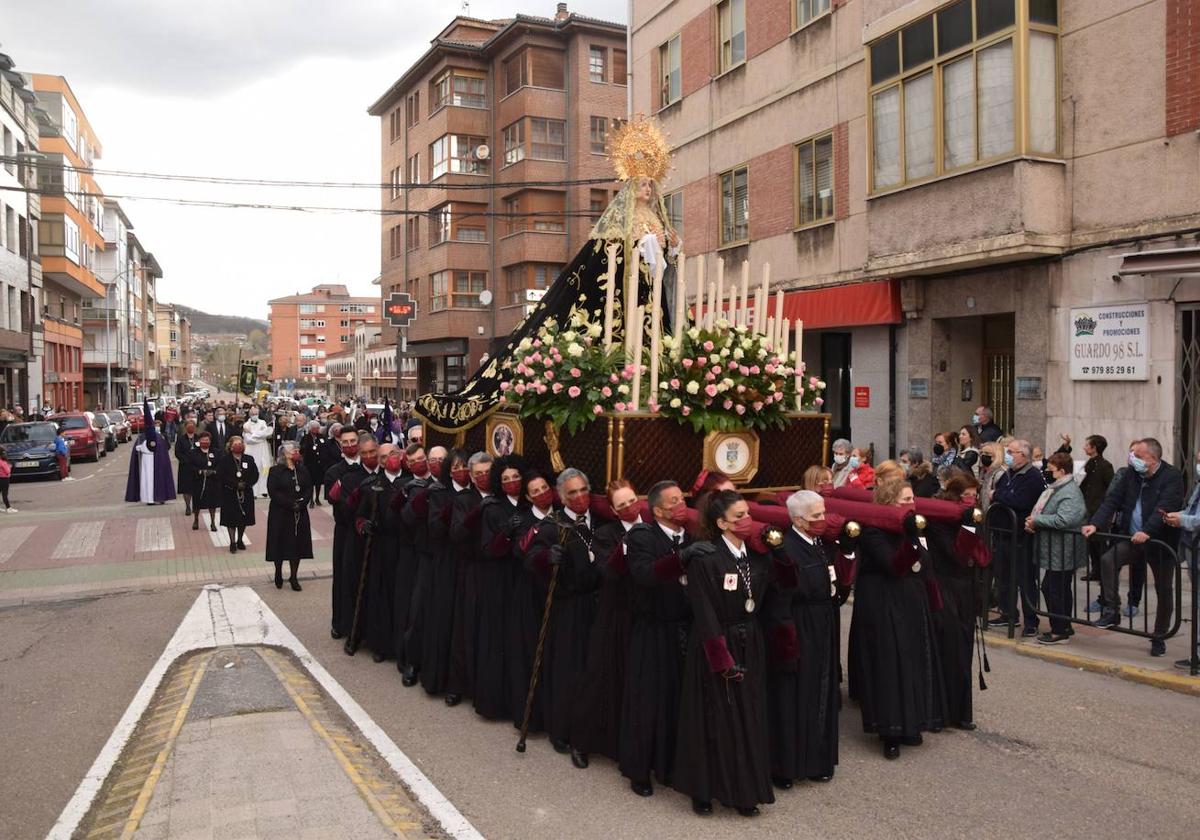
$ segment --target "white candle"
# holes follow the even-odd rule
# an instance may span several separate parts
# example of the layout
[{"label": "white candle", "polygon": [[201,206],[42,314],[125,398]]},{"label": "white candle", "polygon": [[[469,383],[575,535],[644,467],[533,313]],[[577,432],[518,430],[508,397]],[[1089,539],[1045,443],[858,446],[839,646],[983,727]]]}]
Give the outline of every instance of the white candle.
[{"label": "white candle", "polygon": [[696,290],[695,305],[693,314],[694,326],[701,327],[704,322],[704,267],[704,257],[702,253],[696,257],[697,269]]},{"label": "white candle", "polygon": [[724,316],[725,303],[724,290],[724,259],[718,259],[717,266],[717,272],[715,300],[716,306],[716,315],[714,319],[713,326]]},{"label": "white candle", "polygon": [[769,301],[769,291],[770,267],[769,263],[764,263],[763,270],[763,275],[761,287],[756,303],[755,321],[754,328],[757,332],[766,335],[765,327],[766,323],[767,306]]},{"label": "white candle", "polygon": [[686,292],[685,271],[686,261],[684,253],[680,252],[678,259],[676,277],[675,310],[673,320],[673,332],[675,353],[678,354],[681,341],[686,309]]},{"label": "white candle", "polygon": [[796,389],[797,393],[796,402],[796,410],[799,411],[802,407],[802,391],[804,380],[802,360],[802,348],[803,320],[797,319],[795,326],[795,351]]},{"label": "white candle", "polygon": [[[776,292],[775,303],[775,314],[774,319],[776,330],[782,329],[784,294],[781,290]],[[774,342],[775,346],[779,346],[778,334],[776,333],[776,337]]]},{"label": "white candle", "polygon": [[731,283],[729,298],[729,312],[727,319],[731,326],[736,326],[737,321],[738,299],[737,284]]},{"label": "white candle", "polygon": [[755,293],[755,303],[754,307],[752,328],[755,333],[763,333],[762,314],[765,308],[765,301],[763,289],[757,289]]},{"label": "white candle", "polygon": [[740,302],[742,308],[737,320],[739,325],[746,325],[748,318],[749,296],[748,298],[750,269],[749,260],[744,260],[742,266],[742,276]]},{"label": "white candle", "polygon": [[608,246],[606,250],[608,263],[608,268],[606,280],[606,293],[604,331],[604,348],[606,352],[611,351],[615,298],[615,287],[617,280],[617,259],[618,247],[615,243]]},{"label": "white candle", "polygon": [[630,410],[637,411],[640,403],[641,375],[641,364],[642,358],[641,349],[645,307],[640,305],[634,311],[634,320],[632,328],[635,340],[632,361],[634,368],[632,386]]},{"label": "white candle", "polygon": [[774,349],[775,335],[775,324],[773,316],[769,316],[767,319],[766,328],[763,334],[765,337],[765,344],[770,349]]},{"label": "white candle", "polygon": [[777,328],[780,338],[776,351],[782,362],[787,363],[788,346],[788,342],[790,338],[790,325],[787,319],[784,319],[781,324],[777,324]]},{"label": "white candle", "polygon": [[[717,288],[715,283],[711,282],[708,285],[708,298],[709,304],[705,316],[705,327],[710,330],[714,328],[715,322],[715,309],[719,304],[717,296]],[[718,274],[720,269],[720,263],[718,263]]]},{"label": "white candle", "polygon": [[658,398],[659,357],[661,350],[661,315],[662,283],[665,265],[663,260],[659,260],[655,266],[652,294],[650,360],[650,398],[657,402]]},{"label": "white candle", "polygon": [[640,252],[635,246],[632,250],[631,258],[627,262],[624,305],[625,323],[624,345],[628,354],[633,350],[633,324],[638,303],[638,296],[640,268]]}]

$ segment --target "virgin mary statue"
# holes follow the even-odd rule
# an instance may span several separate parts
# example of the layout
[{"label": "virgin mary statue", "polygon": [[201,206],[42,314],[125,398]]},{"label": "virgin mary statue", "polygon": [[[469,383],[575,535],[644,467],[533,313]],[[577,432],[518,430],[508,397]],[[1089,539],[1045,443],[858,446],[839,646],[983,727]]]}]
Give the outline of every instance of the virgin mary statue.
[{"label": "virgin mary statue", "polygon": [[[675,311],[675,262],[681,243],[671,224],[658,186],[670,167],[670,152],[665,137],[651,121],[640,116],[621,127],[614,135],[609,152],[622,187],[590,231],[589,239],[551,285],[539,303],[512,332],[505,346],[469,377],[462,390],[451,394],[431,393],[418,397],[414,410],[436,429],[453,433],[472,426],[500,406],[501,384],[509,377],[508,364],[518,343],[525,337],[535,337],[543,327],[552,324],[566,325],[577,312],[596,323],[603,322],[611,258],[615,260],[615,312],[624,312],[626,288],[637,288],[637,305],[646,305],[648,317],[661,318],[662,334],[669,334],[671,314]],[[663,300],[658,312],[649,312],[653,275],[660,263],[663,268]],[[617,314],[613,320],[614,344],[622,344],[624,318]],[[630,277],[636,265],[637,278]],[[637,259],[626,259],[636,251]]]}]

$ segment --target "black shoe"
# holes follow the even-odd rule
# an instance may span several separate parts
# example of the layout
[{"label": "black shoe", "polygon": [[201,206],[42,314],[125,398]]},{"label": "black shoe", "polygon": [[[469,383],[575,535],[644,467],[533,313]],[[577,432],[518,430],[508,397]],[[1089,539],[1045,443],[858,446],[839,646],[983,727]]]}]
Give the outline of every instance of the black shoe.
[{"label": "black shoe", "polygon": [[330,633],[332,639],[337,640],[344,638],[344,634],[335,628],[331,628]]},{"label": "black shoe", "polygon": [[229,548],[230,553],[236,553],[237,549],[237,547],[236,543],[230,543]]},{"label": "black shoe", "polygon": [[242,539],[238,539],[236,542],[237,549],[243,551],[247,549]]},{"label": "black shoe", "polygon": [[790,790],[793,786],[793,780],[784,777],[772,776],[772,782],[775,787],[781,790]]},{"label": "black shoe", "polygon": [[711,815],[713,810],[711,802],[709,801],[697,799],[692,799],[692,810],[698,815],[706,816]]},{"label": "black shoe", "polygon": [[904,736],[899,739],[903,745],[913,747],[923,745],[923,736],[919,733],[914,736]]},{"label": "black shoe", "polygon": [[559,741],[553,738],[549,738],[550,742],[555,751],[560,754],[566,754],[570,752],[570,748],[568,744],[562,741]]},{"label": "black shoe", "polygon": [[416,669],[410,665],[404,668],[402,672],[402,685],[406,687],[411,687],[415,686],[418,680]]},{"label": "black shoe", "polygon": [[293,577],[289,579],[289,583],[292,590],[297,592],[302,591],[302,587],[296,578]]},{"label": "black shoe", "polygon": [[1151,639],[1151,656],[1156,657],[1160,657],[1166,655],[1166,649],[1165,640],[1161,639]]},{"label": "black shoe", "polygon": [[1182,670],[1186,670],[1190,671],[1192,663],[1190,659],[1185,658],[1175,661],[1174,667]]},{"label": "black shoe", "polygon": [[1095,625],[1097,628],[1104,629],[1119,625],[1119,617],[1115,609],[1111,609],[1106,607],[1103,611],[1100,618]]},{"label": "black shoe", "polygon": [[210,530],[215,533],[218,529],[215,523],[215,521],[210,521]]},{"label": "black shoe", "polygon": [[449,707],[457,706],[461,702],[462,698],[461,694],[451,693],[445,694],[444,702]]},{"label": "black shoe", "polygon": [[736,809],[739,814],[744,817],[755,817],[760,815],[760,810],[756,807],[742,808],[738,808]]},{"label": "black shoe", "polygon": [[890,760],[897,759],[900,754],[900,747],[898,739],[884,739],[883,746],[883,753],[885,758]]},{"label": "black shoe", "polygon": [[193,520],[192,530],[199,530],[199,527],[198,520]]},{"label": "black shoe", "polygon": [[315,506],[315,503],[311,501],[308,504],[308,508],[312,510]]},{"label": "black shoe", "polygon": [[574,766],[579,769],[586,769],[589,765],[589,759],[587,753],[572,748],[570,751],[571,761]]},{"label": "black shoe", "polygon": [[955,724],[955,728],[965,731],[973,731],[977,729],[977,725],[972,721],[961,721]]},{"label": "black shoe", "polygon": [[274,578],[274,584],[277,589],[282,589],[283,579],[281,573],[277,572]]},{"label": "black shoe", "polygon": [[653,795],[653,788],[651,782],[646,782],[630,781],[630,789],[637,795],[643,797],[649,797]]},{"label": "black shoe", "polygon": [[346,655],[351,656],[355,656],[357,649],[357,645],[352,644],[350,639],[347,638],[343,646],[343,650]]},{"label": "black shoe", "polygon": [[1008,618],[1003,616],[997,616],[999,617],[992,618],[988,620],[987,625],[989,628],[1006,627],[1010,622]]},{"label": "black shoe", "polygon": [[190,516],[192,515],[192,511],[190,505],[187,505],[185,509],[185,516]]},{"label": "black shoe", "polygon": [[1102,579],[1099,573],[1087,573],[1080,578],[1081,581],[1088,582],[1098,582]]},{"label": "black shoe", "polygon": [[1032,638],[1038,636],[1038,630],[1036,626],[1034,627],[1025,627],[1021,630],[1020,636],[1026,638]]},{"label": "black shoe", "polygon": [[826,775],[821,775],[809,776],[808,781],[816,783],[826,783],[831,781],[833,777],[833,771]]},{"label": "black shoe", "polygon": [[384,662],[385,657],[381,654],[373,651],[372,658],[373,662],[378,663]]}]

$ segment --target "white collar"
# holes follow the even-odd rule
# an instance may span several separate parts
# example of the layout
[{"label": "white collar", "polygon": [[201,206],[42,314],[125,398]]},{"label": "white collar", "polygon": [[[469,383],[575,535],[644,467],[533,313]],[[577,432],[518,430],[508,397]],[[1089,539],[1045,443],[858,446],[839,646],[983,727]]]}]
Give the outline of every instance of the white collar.
[{"label": "white collar", "polygon": [[745,544],[740,548],[736,547],[723,533],[721,538],[724,542],[733,556],[740,559],[747,557],[747,550]]},{"label": "white collar", "polygon": [[385,469],[384,471],[389,480],[390,481],[395,482],[401,474],[400,472],[393,473]]},{"label": "white collar", "polygon": [[373,475],[378,473],[379,469],[378,464],[375,468],[371,469],[364,468],[368,474]]},{"label": "white collar", "polygon": [[352,459],[348,458],[343,454],[343,458],[347,465],[351,466],[358,465],[360,462],[358,456]]},{"label": "white collar", "polygon": [[656,524],[673,542],[676,537],[682,538],[684,534],[684,529],[680,528],[678,531],[674,531],[669,528],[660,521],[656,520]]},{"label": "white collar", "polygon": [[482,491],[477,488],[475,489],[480,493],[481,497],[486,498],[493,496],[492,491]]},{"label": "white collar", "polygon": [[549,514],[549,510],[545,513],[541,512],[539,508],[536,505],[531,507],[531,511],[536,519],[540,521],[545,519]]},{"label": "white collar", "polygon": [[465,490],[468,485],[460,485],[452,479],[452,483],[455,493]]},{"label": "white collar", "polygon": [[519,499],[515,497],[510,496],[506,494],[506,497],[509,501],[514,507],[519,507]]},{"label": "white collar", "polygon": [[576,514],[569,508],[564,508],[565,512],[570,519],[575,522],[583,521],[585,525],[590,526],[590,511],[586,512],[583,514]]},{"label": "white collar", "polygon": [[809,544],[811,545],[815,545],[815,539],[809,535],[805,533],[793,525],[791,529]]},{"label": "white collar", "polygon": [[621,523],[625,531],[626,532],[630,531],[638,522],[633,522],[631,523],[624,520],[619,520]]}]

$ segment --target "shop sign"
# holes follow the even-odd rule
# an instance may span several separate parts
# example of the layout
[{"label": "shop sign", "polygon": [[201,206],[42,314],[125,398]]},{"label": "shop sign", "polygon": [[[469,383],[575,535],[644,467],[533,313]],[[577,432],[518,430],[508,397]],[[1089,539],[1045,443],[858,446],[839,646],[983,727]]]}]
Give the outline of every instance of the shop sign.
[{"label": "shop sign", "polygon": [[1148,304],[1143,302],[1106,306],[1074,308],[1070,310],[1069,337],[1070,376],[1072,380],[1147,380],[1149,372]]}]

